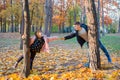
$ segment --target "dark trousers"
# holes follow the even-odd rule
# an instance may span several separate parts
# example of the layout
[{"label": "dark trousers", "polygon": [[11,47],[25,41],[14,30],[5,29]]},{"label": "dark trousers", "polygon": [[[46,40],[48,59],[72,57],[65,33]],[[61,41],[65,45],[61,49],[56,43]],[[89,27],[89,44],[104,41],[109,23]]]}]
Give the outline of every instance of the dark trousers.
[{"label": "dark trousers", "polygon": [[[31,54],[30,59],[30,69],[32,70],[33,61],[35,57],[36,53],[37,52],[34,52],[30,51]],[[21,55],[18,59],[17,61],[18,63],[23,59],[23,55]]]}]

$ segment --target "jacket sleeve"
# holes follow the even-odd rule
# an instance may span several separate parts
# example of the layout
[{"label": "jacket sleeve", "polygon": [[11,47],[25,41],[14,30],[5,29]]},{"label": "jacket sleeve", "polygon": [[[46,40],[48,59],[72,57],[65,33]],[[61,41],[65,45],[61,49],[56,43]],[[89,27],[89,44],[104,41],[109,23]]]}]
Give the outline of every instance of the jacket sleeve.
[{"label": "jacket sleeve", "polygon": [[76,36],[76,33],[72,33],[69,35],[64,37],[65,40],[73,38]]},{"label": "jacket sleeve", "polygon": [[47,41],[50,42],[60,39],[59,38],[58,36],[53,36],[51,37],[47,37]]}]

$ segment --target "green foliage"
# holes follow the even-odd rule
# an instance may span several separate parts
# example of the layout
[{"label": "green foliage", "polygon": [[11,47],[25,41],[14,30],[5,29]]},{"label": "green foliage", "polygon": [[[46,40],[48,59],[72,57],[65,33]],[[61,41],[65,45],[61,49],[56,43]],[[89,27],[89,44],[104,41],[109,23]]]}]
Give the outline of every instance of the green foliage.
[{"label": "green foliage", "polygon": [[116,33],[117,32],[118,22],[114,22],[114,23],[110,25],[107,27],[108,33]]},{"label": "green foliage", "polygon": [[67,15],[67,21],[66,21],[68,25],[68,26],[72,26],[73,23],[74,25],[74,10],[76,14],[76,21],[79,21],[80,17],[79,18],[80,15],[79,14],[81,13],[80,6],[76,5],[74,6],[73,6],[68,10]]},{"label": "green foliage", "polygon": [[116,33],[116,28],[115,27],[111,27],[111,26],[107,28],[109,34],[110,33]]},{"label": "green foliage", "polygon": [[54,33],[58,32],[58,26],[54,24],[52,27],[52,33]]},{"label": "green foliage", "polygon": [[104,45],[105,43],[105,45],[108,49],[110,51],[114,52],[118,52],[120,49],[120,43],[119,45],[120,41],[120,37],[116,36],[112,36],[108,35],[101,38],[101,39],[103,43]]}]

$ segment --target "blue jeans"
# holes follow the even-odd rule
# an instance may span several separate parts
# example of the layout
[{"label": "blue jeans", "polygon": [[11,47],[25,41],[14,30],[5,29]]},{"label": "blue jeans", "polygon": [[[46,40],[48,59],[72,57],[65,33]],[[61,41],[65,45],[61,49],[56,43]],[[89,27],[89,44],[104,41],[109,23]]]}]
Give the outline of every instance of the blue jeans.
[{"label": "blue jeans", "polygon": [[99,46],[101,49],[105,54],[108,60],[108,62],[112,62],[111,58],[107,50],[104,46],[100,40],[99,41]]},{"label": "blue jeans", "polygon": [[[101,49],[105,54],[108,60],[108,62],[112,62],[111,58],[107,50],[100,40],[98,40],[99,42],[99,46]],[[84,65],[85,67],[89,67],[90,59],[89,52],[88,50],[88,54],[89,62],[85,63]],[[88,46],[89,48],[89,45]]]}]

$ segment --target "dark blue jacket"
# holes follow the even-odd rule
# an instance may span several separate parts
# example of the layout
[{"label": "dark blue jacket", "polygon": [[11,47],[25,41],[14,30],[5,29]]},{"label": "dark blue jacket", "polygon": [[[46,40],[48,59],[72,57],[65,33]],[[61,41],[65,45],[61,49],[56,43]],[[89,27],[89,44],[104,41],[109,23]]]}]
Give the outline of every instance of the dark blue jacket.
[{"label": "dark blue jacket", "polygon": [[[64,40],[70,39],[74,37],[76,37],[77,40],[81,47],[82,47],[85,42],[86,42],[82,37],[78,35],[78,31],[75,31],[75,33],[71,33],[70,35],[63,37],[66,39]],[[88,29],[87,25],[83,24],[80,24],[80,26],[84,28],[88,34]]]}]

